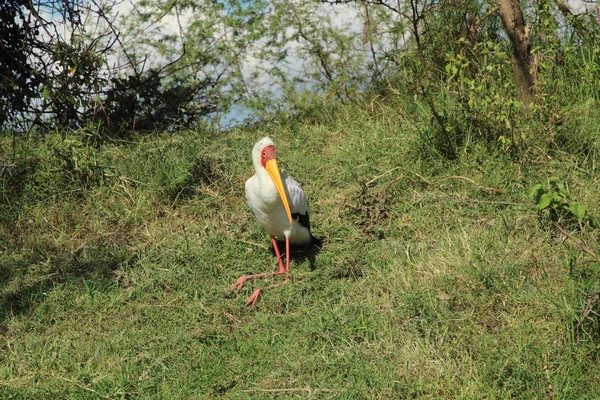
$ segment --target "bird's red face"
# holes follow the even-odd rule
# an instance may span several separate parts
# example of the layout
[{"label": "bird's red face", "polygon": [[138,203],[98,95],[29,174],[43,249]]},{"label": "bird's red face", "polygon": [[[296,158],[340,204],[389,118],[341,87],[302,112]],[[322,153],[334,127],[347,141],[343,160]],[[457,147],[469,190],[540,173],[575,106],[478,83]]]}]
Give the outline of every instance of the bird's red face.
[{"label": "bird's red face", "polygon": [[260,161],[262,165],[266,170],[274,184],[280,196],[290,223],[293,221],[287,196],[281,176],[276,157],[276,151],[275,146],[271,145],[262,149]]},{"label": "bird's red face", "polygon": [[266,168],[266,165],[267,161],[272,160],[276,160],[276,150],[275,146],[271,145],[272,146],[266,146],[261,152],[261,165]]}]

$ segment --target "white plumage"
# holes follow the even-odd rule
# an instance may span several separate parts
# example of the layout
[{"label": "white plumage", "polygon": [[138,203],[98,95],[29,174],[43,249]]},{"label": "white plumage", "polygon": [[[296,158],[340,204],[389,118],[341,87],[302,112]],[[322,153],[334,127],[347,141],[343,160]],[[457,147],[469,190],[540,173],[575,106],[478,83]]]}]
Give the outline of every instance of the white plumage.
[{"label": "white plumage", "polygon": [[263,138],[256,143],[252,151],[252,156],[255,168],[255,175],[248,179],[245,186],[245,191],[248,204],[257,220],[265,229],[270,236],[283,241],[288,236],[291,243],[305,244],[310,242],[312,238],[310,231],[308,202],[306,196],[299,183],[284,173],[279,173],[285,190],[293,220],[291,226],[282,199],[273,181],[261,161],[263,149],[275,145],[270,138]]},{"label": "white plumage", "polygon": [[[307,198],[300,185],[295,180],[279,171],[276,156],[276,150],[272,140],[266,137],[258,141],[254,146],[252,152],[252,157],[255,169],[255,174],[247,180],[245,187],[246,198],[249,206],[258,221],[265,229],[270,236],[278,260],[279,270],[275,272],[268,272],[241,276],[234,284],[231,290],[239,290],[246,281],[257,278],[279,275],[286,273],[286,278],[282,283],[288,283],[290,263],[290,243],[301,244],[307,244],[314,240],[310,232],[309,211]],[[276,239],[285,240],[286,247],[285,252],[286,263],[284,264]],[[245,304],[255,304],[262,290],[257,288]]]}]

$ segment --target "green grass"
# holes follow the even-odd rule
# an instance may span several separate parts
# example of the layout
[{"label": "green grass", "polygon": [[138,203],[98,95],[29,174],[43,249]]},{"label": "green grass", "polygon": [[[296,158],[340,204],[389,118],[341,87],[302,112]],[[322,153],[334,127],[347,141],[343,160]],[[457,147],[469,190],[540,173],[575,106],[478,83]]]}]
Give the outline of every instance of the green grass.
[{"label": "green grass", "polygon": [[[598,138],[588,137],[586,152],[534,148],[520,159],[474,146],[452,162],[423,154],[418,119],[410,122],[399,107],[381,106],[370,114],[353,106],[324,110],[304,120],[283,120],[224,133],[191,132],[142,138],[136,143],[107,145],[98,149],[77,139],[66,144],[58,138],[18,143],[14,167],[4,173],[0,265],[0,397],[20,399],[84,398],[357,398],[598,398],[600,394],[600,337],[596,320],[587,321],[580,333],[573,328],[600,273],[600,266],[540,219],[526,194],[532,185],[557,175],[592,214],[599,215]],[[276,269],[266,234],[253,219],[244,199],[244,181],[253,173],[249,149],[262,135],[270,135],[277,143],[281,167],[302,183],[310,202],[313,233],[325,240],[313,270],[307,260],[293,263],[291,284],[264,292],[256,309],[242,306],[255,287],[266,287],[277,279],[252,282],[231,298],[223,295],[240,274]],[[599,233],[587,226],[576,234],[595,250]],[[12,154],[11,142],[3,142],[3,158]]]}]

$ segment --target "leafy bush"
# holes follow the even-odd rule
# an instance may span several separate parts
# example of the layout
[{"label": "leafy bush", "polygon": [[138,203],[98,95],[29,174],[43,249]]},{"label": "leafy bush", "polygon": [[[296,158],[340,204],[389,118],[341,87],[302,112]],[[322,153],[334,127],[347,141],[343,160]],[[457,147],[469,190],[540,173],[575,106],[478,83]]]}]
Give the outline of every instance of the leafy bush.
[{"label": "leafy bush", "polygon": [[549,211],[552,221],[574,221],[580,224],[588,223],[593,227],[600,227],[600,222],[597,217],[590,215],[583,205],[573,200],[564,185],[555,176],[548,179],[549,187],[542,184],[536,184],[530,190],[529,197],[536,203],[536,207],[540,213],[545,210]]}]

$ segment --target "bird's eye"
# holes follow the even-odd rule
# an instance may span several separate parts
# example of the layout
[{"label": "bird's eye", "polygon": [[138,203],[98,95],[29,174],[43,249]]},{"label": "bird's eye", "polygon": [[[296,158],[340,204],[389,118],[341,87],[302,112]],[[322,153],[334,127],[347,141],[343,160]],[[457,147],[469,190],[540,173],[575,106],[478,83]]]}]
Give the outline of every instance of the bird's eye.
[{"label": "bird's eye", "polygon": [[266,152],[263,151],[262,153],[262,157],[266,157]]}]

